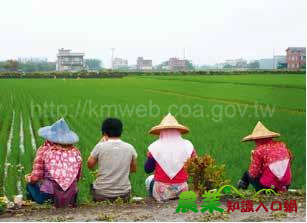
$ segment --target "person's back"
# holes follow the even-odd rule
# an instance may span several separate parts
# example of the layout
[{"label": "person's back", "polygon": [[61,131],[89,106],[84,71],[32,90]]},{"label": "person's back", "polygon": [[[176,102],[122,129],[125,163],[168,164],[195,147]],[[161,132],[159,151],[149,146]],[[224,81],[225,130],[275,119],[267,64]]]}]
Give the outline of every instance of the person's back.
[{"label": "person's back", "polygon": [[97,144],[90,156],[97,157],[98,163],[98,172],[93,187],[97,193],[107,197],[114,197],[121,196],[125,195],[129,193],[131,189],[131,185],[129,180],[130,166],[132,160],[136,157],[136,153],[133,146],[121,140],[117,139],[118,140],[109,140],[105,142],[101,142]]},{"label": "person's back", "polygon": [[247,189],[250,183],[255,187],[256,191],[263,189],[269,189],[273,188],[278,192],[287,191],[291,183],[292,174],[291,171],[291,164],[292,156],[290,151],[284,143],[279,141],[274,141],[273,138],[281,136],[280,134],[269,130],[259,121],[256,125],[252,133],[241,140],[244,141],[255,141],[255,147],[252,153],[251,158],[251,162],[248,171],[245,171],[242,177],[238,182],[238,189]]},{"label": "person's back", "polygon": [[44,144],[37,150],[36,156],[33,164],[33,168],[31,173],[25,176],[27,183],[26,187],[27,191],[27,196],[32,200],[40,204],[44,203],[47,200],[52,200],[56,207],[65,207],[69,206],[74,207],[76,206],[76,200],[78,192],[77,182],[80,178],[81,175],[82,159],[80,151],[72,145],[79,141],[78,135],[72,131],[70,129],[64,119],[60,119],[51,126],[47,126],[39,129],[38,134],[46,140]]},{"label": "person's back", "polygon": [[159,139],[152,143],[148,148],[147,159],[144,168],[146,173],[154,172],[154,175],[149,176],[145,181],[145,184],[150,196],[160,202],[178,198],[181,193],[188,190],[187,179],[188,181],[188,175],[184,168],[184,164],[188,159],[196,154],[194,147],[189,140],[183,139],[181,135],[189,132],[189,129],[185,126],[178,123],[178,121],[170,113],[164,117],[160,124],[153,127],[149,132],[150,134],[159,135]]},{"label": "person's back", "polygon": [[280,160],[289,159],[290,161],[290,156],[291,156],[289,151],[285,144],[283,142],[279,141],[268,140],[267,142],[263,144],[256,147],[258,149],[254,150],[254,153],[258,153],[257,154],[262,161],[263,165],[262,164],[262,169],[265,170],[270,164]]},{"label": "person's back", "polygon": [[95,146],[88,159],[88,168],[93,169],[98,163],[98,172],[96,176],[96,179],[93,184],[91,190],[93,196],[93,200],[97,201],[108,200],[114,200],[119,197],[126,199],[130,196],[131,186],[129,179],[129,174],[136,171],[136,162],[137,154],[133,146],[125,142],[120,139],[123,127],[121,122],[119,119],[109,118],[102,123],[102,129],[103,139]]},{"label": "person's back", "polygon": [[[254,159],[254,163],[251,164],[250,171],[251,174],[258,171],[260,176],[259,182],[264,186],[269,188],[274,184],[275,189],[279,191],[287,191],[286,187],[290,186],[291,180],[291,154],[290,152],[284,143],[278,141],[268,140],[267,142],[262,144],[258,146],[253,155]],[[257,162],[261,163],[261,167],[256,168]]]}]

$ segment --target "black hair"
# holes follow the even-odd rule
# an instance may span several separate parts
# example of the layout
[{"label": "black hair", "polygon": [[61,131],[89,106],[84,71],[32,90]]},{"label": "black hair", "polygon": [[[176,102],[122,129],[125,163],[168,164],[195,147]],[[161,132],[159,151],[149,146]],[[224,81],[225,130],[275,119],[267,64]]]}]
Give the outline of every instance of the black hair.
[{"label": "black hair", "polygon": [[102,133],[107,135],[109,137],[120,137],[122,133],[123,129],[123,125],[121,121],[119,119],[115,118],[107,118],[103,121],[101,129]]}]

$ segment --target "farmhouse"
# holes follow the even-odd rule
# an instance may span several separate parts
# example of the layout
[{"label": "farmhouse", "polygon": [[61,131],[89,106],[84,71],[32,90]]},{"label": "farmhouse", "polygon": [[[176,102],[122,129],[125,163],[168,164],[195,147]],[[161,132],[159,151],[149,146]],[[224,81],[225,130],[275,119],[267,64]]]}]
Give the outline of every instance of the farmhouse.
[{"label": "farmhouse", "polygon": [[59,71],[78,71],[84,69],[85,65],[84,60],[84,53],[81,53],[71,52],[71,50],[60,48],[57,55],[56,70]]},{"label": "farmhouse", "polygon": [[142,58],[144,57],[138,57],[137,62],[137,70],[141,71],[146,70],[152,70],[152,60],[146,60]]},{"label": "farmhouse", "polygon": [[286,57],[287,64],[287,68],[293,70],[297,70],[306,68],[306,48],[304,47],[290,47],[286,49],[287,56]]},{"label": "farmhouse", "polygon": [[128,67],[128,60],[121,58],[114,58],[112,62],[112,68],[115,69],[127,69]]},{"label": "farmhouse", "polygon": [[170,58],[168,62],[168,70],[173,71],[183,71],[187,70],[187,60],[181,60],[177,58]]}]

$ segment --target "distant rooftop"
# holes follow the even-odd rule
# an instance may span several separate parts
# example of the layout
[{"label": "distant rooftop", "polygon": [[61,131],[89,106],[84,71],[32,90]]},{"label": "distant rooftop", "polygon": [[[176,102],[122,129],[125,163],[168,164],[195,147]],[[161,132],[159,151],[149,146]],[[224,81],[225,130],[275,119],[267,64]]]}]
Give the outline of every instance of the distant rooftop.
[{"label": "distant rooftop", "polygon": [[288,46],[287,51],[289,50],[294,51],[306,51],[306,47],[289,47]]},{"label": "distant rooftop", "polygon": [[70,49],[66,49],[62,48],[58,50],[58,52],[57,56],[84,56],[84,53],[80,52],[71,52],[71,51]]}]

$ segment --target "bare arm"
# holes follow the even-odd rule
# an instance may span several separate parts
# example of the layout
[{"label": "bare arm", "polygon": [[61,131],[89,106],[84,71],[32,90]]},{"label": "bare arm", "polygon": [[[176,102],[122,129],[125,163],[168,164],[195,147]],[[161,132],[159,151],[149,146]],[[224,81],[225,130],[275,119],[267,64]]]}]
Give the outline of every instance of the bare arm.
[{"label": "bare arm", "polygon": [[137,163],[136,159],[133,158],[130,165],[130,173],[135,173],[137,169]]},{"label": "bare arm", "polygon": [[87,163],[87,165],[89,169],[93,169],[96,165],[97,163],[97,159],[91,156],[89,156]]}]

